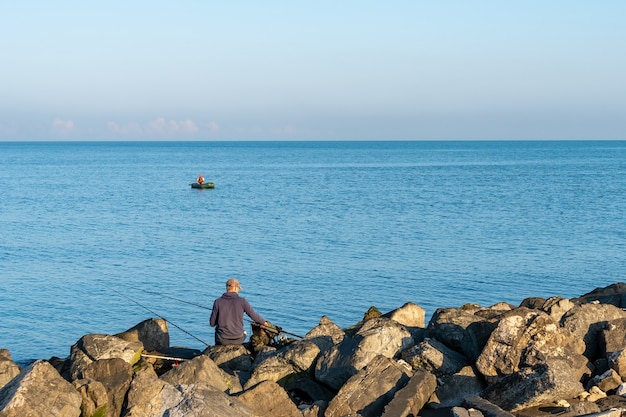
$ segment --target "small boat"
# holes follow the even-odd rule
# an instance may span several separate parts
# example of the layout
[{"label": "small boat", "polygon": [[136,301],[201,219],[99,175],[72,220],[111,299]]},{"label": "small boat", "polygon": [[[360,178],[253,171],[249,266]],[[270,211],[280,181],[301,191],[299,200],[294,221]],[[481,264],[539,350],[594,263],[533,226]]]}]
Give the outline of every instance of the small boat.
[{"label": "small boat", "polygon": [[213,182],[207,182],[200,184],[196,182],[195,183],[191,183],[191,188],[206,189],[212,189],[215,187]]}]

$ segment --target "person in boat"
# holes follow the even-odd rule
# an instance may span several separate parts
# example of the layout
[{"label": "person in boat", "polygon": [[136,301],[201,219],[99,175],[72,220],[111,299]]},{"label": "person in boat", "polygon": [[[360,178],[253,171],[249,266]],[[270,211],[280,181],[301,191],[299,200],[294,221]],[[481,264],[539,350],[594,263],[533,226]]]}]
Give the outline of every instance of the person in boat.
[{"label": "person in boat", "polygon": [[204,183],[204,179],[203,174],[200,174],[197,179],[197,183],[199,184],[203,184]]},{"label": "person in boat", "polygon": [[216,327],[215,334],[215,345],[239,344],[243,344],[246,337],[246,332],[244,331],[243,318],[244,311],[256,324],[264,326],[268,324],[265,319],[254,310],[246,299],[238,295],[239,291],[243,289],[236,278],[229,278],[226,283],[226,292],[219,298],[214,301],[212,311],[210,318],[210,326]]}]

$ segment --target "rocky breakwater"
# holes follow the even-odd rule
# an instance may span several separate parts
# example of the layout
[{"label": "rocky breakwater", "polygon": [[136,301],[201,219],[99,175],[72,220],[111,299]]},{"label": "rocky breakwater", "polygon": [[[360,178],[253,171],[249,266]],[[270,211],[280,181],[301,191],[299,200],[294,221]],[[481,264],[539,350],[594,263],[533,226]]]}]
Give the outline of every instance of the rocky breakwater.
[{"label": "rocky breakwater", "polygon": [[0,351],[0,417],[26,416],[93,417],[260,416],[329,417],[352,416],[536,416],[626,415],[626,311],[626,284],[618,283],[569,300],[560,297],[526,299],[518,306],[501,303],[488,307],[470,304],[457,308],[438,309],[426,327],[424,310],[412,302],[384,315],[372,307],[358,324],[343,330],[325,316],[304,338],[278,347],[265,346],[255,356],[244,346],[213,346],[201,351],[170,347],[167,323],[160,319],[149,319],[118,335],[86,334],[71,347],[68,359],[39,360],[20,370],[6,349]]}]

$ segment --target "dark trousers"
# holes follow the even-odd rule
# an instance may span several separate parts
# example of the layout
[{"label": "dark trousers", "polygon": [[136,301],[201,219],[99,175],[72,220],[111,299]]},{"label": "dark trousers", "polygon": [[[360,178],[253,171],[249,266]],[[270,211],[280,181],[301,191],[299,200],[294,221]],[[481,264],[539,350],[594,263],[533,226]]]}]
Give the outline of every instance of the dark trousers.
[{"label": "dark trousers", "polygon": [[225,339],[220,337],[216,331],[215,336],[215,345],[220,345],[239,344],[243,344],[245,340],[246,336],[245,332],[244,335],[238,339]]}]

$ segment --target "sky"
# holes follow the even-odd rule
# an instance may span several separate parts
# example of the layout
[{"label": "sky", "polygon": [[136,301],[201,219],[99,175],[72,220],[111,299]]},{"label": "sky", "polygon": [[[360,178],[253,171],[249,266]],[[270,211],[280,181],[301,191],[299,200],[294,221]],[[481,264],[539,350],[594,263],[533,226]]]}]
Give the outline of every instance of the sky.
[{"label": "sky", "polygon": [[626,139],[626,1],[620,0],[502,0],[372,1],[366,0],[270,1],[152,0],[62,1],[0,0],[0,141],[97,140],[543,140]]}]

